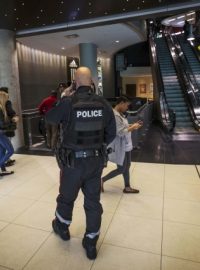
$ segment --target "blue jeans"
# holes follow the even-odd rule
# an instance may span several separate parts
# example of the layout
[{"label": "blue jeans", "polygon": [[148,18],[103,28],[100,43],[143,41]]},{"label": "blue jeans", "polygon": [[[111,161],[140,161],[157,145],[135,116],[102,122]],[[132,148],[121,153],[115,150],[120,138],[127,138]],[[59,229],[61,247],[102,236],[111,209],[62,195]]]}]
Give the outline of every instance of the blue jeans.
[{"label": "blue jeans", "polygon": [[0,167],[4,166],[6,161],[11,157],[9,156],[12,156],[14,152],[14,149],[10,141],[7,136],[0,132]]}]

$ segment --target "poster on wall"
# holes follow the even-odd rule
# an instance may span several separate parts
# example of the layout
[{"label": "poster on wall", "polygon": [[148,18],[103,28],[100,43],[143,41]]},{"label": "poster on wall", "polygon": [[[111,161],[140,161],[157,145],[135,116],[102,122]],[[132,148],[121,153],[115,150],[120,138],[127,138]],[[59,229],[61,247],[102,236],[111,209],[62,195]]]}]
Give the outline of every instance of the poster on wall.
[{"label": "poster on wall", "polygon": [[67,77],[68,81],[71,81],[71,83],[74,79],[75,74],[76,70],[79,66],[79,59],[76,57],[67,57]]},{"label": "poster on wall", "polygon": [[150,83],[149,93],[152,94],[153,92],[153,83]]},{"label": "poster on wall", "polygon": [[139,84],[139,88],[140,94],[146,94],[146,84]]}]

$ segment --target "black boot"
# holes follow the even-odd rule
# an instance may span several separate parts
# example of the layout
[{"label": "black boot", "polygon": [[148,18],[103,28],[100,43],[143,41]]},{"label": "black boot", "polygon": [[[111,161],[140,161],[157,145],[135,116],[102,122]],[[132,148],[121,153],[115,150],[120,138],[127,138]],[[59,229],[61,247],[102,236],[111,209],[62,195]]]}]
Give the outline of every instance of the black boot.
[{"label": "black boot", "polygon": [[54,232],[60,236],[62,240],[66,241],[70,239],[70,233],[68,228],[69,226],[61,222],[56,218],[52,221],[52,225]]},{"label": "black boot", "polygon": [[97,256],[96,244],[99,237],[100,236],[96,236],[96,237],[92,239],[88,237],[85,235],[82,241],[82,244],[86,251],[86,253],[87,257],[91,260],[94,260]]}]

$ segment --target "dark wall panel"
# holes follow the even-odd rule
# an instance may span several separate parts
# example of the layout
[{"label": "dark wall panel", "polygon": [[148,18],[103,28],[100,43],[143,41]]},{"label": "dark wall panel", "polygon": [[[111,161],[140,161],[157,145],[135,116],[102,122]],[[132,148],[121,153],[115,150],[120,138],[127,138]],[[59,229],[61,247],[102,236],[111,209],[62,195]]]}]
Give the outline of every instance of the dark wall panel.
[{"label": "dark wall panel", "polygon": [[134,66],[138,67],[143,66],[150,66],[150,60],[149,51],[148,42],[141,42],[128,47],[118,52],[118,54],[123,53],[125,58],[126,63],[124,64],[127,66]]},{"label": "dark wall panel", "polygon": [[20,44],[17,45],[18,55],[19,71],[21,96],[22,110],[36,108],[41,101],[44,97],[48,96],[51,90],[56,90],[59,82],[63,82],[67,81],[66,57],[64,56],[53,55],[48,53],[38,51],[27,47]]}]

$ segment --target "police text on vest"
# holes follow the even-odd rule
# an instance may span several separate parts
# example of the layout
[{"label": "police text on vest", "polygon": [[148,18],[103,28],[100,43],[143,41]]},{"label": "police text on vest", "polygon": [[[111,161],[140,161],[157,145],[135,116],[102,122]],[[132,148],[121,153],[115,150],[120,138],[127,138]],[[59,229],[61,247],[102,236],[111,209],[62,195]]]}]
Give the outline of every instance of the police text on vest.
[{"label": "police text on vest", "polygon": [[81,117],[84,118],[100,117],[102,117],[102,110],[87,110],[83,111],[77,111],[77,118]]}]

